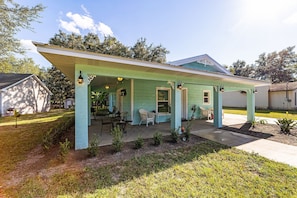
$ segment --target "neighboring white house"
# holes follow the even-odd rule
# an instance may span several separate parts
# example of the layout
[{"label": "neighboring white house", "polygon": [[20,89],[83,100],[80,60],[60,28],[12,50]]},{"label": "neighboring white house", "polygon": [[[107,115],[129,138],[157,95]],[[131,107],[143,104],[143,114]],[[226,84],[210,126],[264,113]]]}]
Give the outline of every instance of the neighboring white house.
[{"label": "neighboring white house", "polygon": [[[255,107],[259,109],[270,109],[293,110],[297,110],[297,82],[289,82],[285,83],[272,84],[271,86],[257,87],[257,92],[255,95]],[[247,106],[246,95],[245,91],[238,91],[234,92],[223,92],[223,107],[239,107],[243,108]]]},{"label": "neighboring white house", "polygon": [[0,73],[0,115],[5,116],[10,114],[12,109],[16,109],[21,114],[30,114],[38,112],[46,112],[50,110],[50,97],[51,93],[49,89],[42,83],[38,77],[33,74],[22,74]]},{"label": "neighboring white house", "polygon": [[[247,105],[247,101],[246,92],[244,91],[234,91],[230,92],[224,92],[222,97],[223,99],[223,106],[226,107],[236,107],[245,108]],[[255,101],[255,107],[258,109],[265,109],[269,108],[269,86],[262,86],[256,88]]]},{"label": "neighboring white house", "polygon": [[274,84],[270,86],[269,95],[269,108],[274,109],[292,110],[296,110],[297,108],[297,82],[286,82],[288,83],[284,83]]}]

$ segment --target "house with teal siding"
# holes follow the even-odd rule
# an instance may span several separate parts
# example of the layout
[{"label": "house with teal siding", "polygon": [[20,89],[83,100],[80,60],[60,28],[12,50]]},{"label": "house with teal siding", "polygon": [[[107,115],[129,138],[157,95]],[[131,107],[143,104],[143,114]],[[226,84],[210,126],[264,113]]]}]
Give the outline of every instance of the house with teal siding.
[{"label": "house with teal siding", "polygon": [[140,121],[139,109],[155,112],[156,116],[156,122],[170,122],[171,129],[178,129],[181,125],[182,120],[195,119],[200,119],[202,116],[200,109],[211,109],[214,121],[214,126],[218,128],[222,127],[222,93],[228,91],[244,90],[246,92],[247,110],[247,121],[254,121],[255,105],[255,87],[268,85],[266,82],[235,76],[231,74],[223,67],[208,55],[197,56],[176,61],[165,64],[137,60],[76,50],[63,48],[56,46],[40,43],[34,43],[39,53],[60,70],[71,80],[75,83],[75,149],[83,149],[89,147],[88,132],[88,128],[92,123],[92,108],[91,93],[95,91],[101,91],[108,92],[108,102],[107,107],[111,112],[115,106],[118,112],[127,112],[127,119],[131,120],[131,125],[137,125]]}]

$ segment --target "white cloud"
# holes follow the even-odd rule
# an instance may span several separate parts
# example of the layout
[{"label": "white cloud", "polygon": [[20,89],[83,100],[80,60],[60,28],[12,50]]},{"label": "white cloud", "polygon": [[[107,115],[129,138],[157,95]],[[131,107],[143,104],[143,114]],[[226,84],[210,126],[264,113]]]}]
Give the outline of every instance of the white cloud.
[{"label": "white cloud", "polygon": [[27,40],[21,39],[23,40],[20,40],[21,45],[25,50],[26,48],[26,51],[34,53],[38,53],[37,50],[36,46],[34,44],[33,46],[32,40]]},{"label": "white cloud", "polygon": [[81,7],[88,17],[89,15],[90,17],[90,14],[88,10],[86,9],[84,5],[81,5]]},{"label": "white cloud", "polygon": [[69,11],[66,15],[66,16],[73,21],[76,26],[77,27],[84,30],[91,30],[93,33],[96,29],[96,27],[95,27],[93,19],[90,17],[78,14],[73,14],[70,12]]},{"label": "white cloud", "polygon": [[60,21],[60,26],[64,29],[70,32],[77,33],[75,34],[80,34],[80,30],[77,28],[75,23],[73,22],[68,22],[61,20]]},{"label": "white cloud", "polygon": [[297,24],[297,12],[294,13],[287,18],[283,21],[285,24],[289,24],[293,25]]},{"label": "white cloud", "polygon": [[70,32],[77,33],[75,34],[79,34],[82,32],[79,30],[86,30],[96,34],[99,33],[103,36],[113,36],[113,32],[109,26],[101,22],[95,23],[93,19],[88,11],[84,6],[85,5],[81,5],[82,10],[86,13],[85,14],[81,14],[69,12],[66,15],[66,17],[71,20],[69,21],[65,21],[60,19],[60,26],[64,29]]},{"label": "white cloud", "polygon": [[105,24],[101,22],[99,22],[98,26],[98,30],[102,35],[107,36],[113,36],[113,33],[110,27]]}]

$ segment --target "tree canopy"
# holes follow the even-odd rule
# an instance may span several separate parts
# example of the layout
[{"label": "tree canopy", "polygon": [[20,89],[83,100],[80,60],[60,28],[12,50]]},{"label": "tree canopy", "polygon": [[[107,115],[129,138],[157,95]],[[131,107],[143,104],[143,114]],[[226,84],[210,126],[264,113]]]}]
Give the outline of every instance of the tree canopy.
[{"label": "tree canopy", "polygon": [[245,61],[238,60],[231,65],[229,69],[235,75],[248,77],[257,79],[262,80],[269,80],[273,83],[278,83],[291,81],[296,79],[297,75],[297,70],[296,72],[297,64],[297,56],[294,51],[294,47],[288,47],[278,52],[267,53],[269,54],[264,53],[260,54],[258,58],[253,65],[247,65]]},{"label": "tree canopy", "polygon": [[47,70],[47,75],[44,81],[46,85],[50,90],[53,94],[51,98],[51,103],[57,105],[62,108],[63,108],[63,104],[65,99],[68,98],[74,98],[74,84],[59,70],[55,67],[53,66]]},{"label": "tree canopy", "polygon": [[31,23],[39,17],[39,13],[45,8],[40,4],[33,7],[21,6],[20,4],[16,3],[12,0],[0,0],[0,16],[1,20],[0,27],[0,60],[6,57],[11,55],[11,53],[25,53],[21,46],[19,40],[15,38],[16,33],[22,29],[31,29]]},{"label": "tree canopy", "polygon": [[52,44],[68,48],[87,51],[117,56],[132,58],[140,60],[144,60],[153,62],[166,63],[166,54],[170,53],[166,48],[161,45],[155,46],[152,44],[147,44],[146,38],[141,38],[137,40],[137,41],[132,47],[126,46],[119,41],[114,37],[105,37],[103,41],[101,41],[97,34],[89,33],[87,35],[83,36],[74,33],[68,34],[65,33],[60,30],[59,33],[55,34],[54,37],[49,40],[49,43]]}]

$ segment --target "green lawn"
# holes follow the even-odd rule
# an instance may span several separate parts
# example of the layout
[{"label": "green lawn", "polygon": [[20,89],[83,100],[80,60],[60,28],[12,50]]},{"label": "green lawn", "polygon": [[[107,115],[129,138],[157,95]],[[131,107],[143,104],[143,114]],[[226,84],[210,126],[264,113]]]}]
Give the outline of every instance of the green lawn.
[{"label": "green lawn", "polygon": [[[277,110],[256,110],[255,115],[256,116],[262,117],[275,118],[287,118],[297,120],[297,111],[293,111]],[[224,113],[237,114],[243,115],[247,115],[246,109],[236,108],[224,108]]]},{"label": "green lawn", "polygon": [[19,185],[17,189],[10,189],[11,195],[18,197],[126,197],[297,197],[297,191],[296,185],[297,179],[297,169],[283,164],[274,162],[254,154],[250,154],[236,149],[228,148],[222,145],[209,141],[191,147],[160,153],[150,154],[114,164],[108,165],[98,168],[85,166],[82,170],[68,171],[48,177],[33,177]]},{"label": "green lawn", "polygon": [[[36,175],[29,178],[14,188],[0,189],[0,196],[3,191],[10,197],[297,197],[297,169],[284,164],[271,161],[255,154],[251,154],[210,141],[206,141],[190,147],[150,154],[112,164],[99,167],[88,165],[69,170],[63,169],[63,172],[48,176]],[[20,121],[21,125],[16,129],[12,118],[1,118],[0,133],[1,140],[0,144],[1,148],[0,154],[1,160],[0,169],[2,173],[6,174],[13,170],[14,165],[25,157],[27,153],[39,144],[42,133],[50,127],[63,120],[64,116],[73,116],[73,112],[63,112],[44,113],[31,116],[21,116]],[[55,163],[49,166],[56,166]]]},{"label": "green lawn", "polygon": [[18,118],[18,125],[16,129],[15,124],[15,117],[0,117],[0,156],[1,161],[0,166],[0,178],[2,173],[6,173],[14,169],[15,165],[20,161],[24,159],[25,157],[32,149],[41,144],[43,135],[46,132],[52,127],[57,125],[58,123],[63,122],[65,118],[71,116],[75,116],[73,111],[54,110],[48,113],[41,113],[30,115],[23,115]]}]

